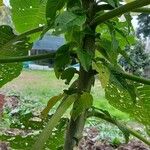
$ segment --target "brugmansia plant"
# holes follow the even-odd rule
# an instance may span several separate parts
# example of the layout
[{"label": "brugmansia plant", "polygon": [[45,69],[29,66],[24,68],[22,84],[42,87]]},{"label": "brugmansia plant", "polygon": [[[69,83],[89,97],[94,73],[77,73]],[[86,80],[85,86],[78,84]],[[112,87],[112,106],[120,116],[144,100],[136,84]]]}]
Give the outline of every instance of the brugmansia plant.
[{"label": "brugmansia plant", "polygon": [[[14,29],[7,25],[0,26],[0,87],[17,77],[21,73],[23,61],[31,61],[41,59],[54,58],[55,60],[54,70],[57,78],[63,80],[70,86],[68,90],[64,90],[62,94],[52,97],[49,101],[46,108],[41,113],[42,117],[45,118],[52,107],[58,102],[59,106],[48,122],[46,123],[45,127],[40,134],[32,148],[34,150],[42,150],[52,134],[53,129],[57,126],[63,115],[71,105],[72,106],[71,115],[65,131],[66,135],[64,145],[64,150],[72,150],[79,142],[82,137],[82,133],[86,119],[89,117],[96,117],[107,121],[117,126],[124,134],[126,141],[128,141],[130,134],[138,138],[150,146],[150,142],[135,131],[118,122],[115,118],[102,108],[96,108],[92,106],[93,102],[93,98],[91,94],[91,87],[94,86],[95,75],[98,75],[102,86],[105,91],[105,96],[111,105],[120,110],[127,113],[141,123],[146,126],[147,130],[150,129],[150,80],[126,73],[118,64],[118,58],[121,54],[126,59],[128,63],[132,65],[132,61],[125,52],[125,46],[129,45],[134,43],[135,39],[133,28],[131,22],[132,19],[131,14],[132,12],[141,13],[150,13],[150,9],[143,6],[150,5],[150,0],[137,0],[126,2],[128,1],[116,0],[66,0],[10,0],[11,12]],[[33,56],[28,56],[28,50],[30,50],[34,41],[39,38],[42,38],[45,33],[50,30],[54,34],[58,35],[63,34],[66,40],[66,43],[58,49],[56,53],[45,54]],[[71,63],[73,59],[81,65],[79,71],[74,68],[68,67]],[[79,77],[70,85],[70,83],[75,74]],[[125,21],[123,21],[119,18],[124,15]],[[2,0],[0,0],[0,5],[2,5]]]}]

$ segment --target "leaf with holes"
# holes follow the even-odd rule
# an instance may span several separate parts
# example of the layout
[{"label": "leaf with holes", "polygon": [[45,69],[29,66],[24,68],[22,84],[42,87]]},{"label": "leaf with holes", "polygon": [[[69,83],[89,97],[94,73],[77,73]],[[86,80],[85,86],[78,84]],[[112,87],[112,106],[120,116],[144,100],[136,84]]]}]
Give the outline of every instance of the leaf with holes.
[{"label": "leaf with holes", "polygon": [[[27,38],[24,38],[14,42],[15,43],[10,44],[13,39],[17,37],[13,32],[12,28],[8,26],[0,26],[0,55],[1,53],[0,58],[7,58],[11,57],[24,56],[28,54],[28,50],[30,50],[31,46],[33,45],[29,43]],[[1,87],[5,84],[18,76],[19,76],[20,73],[22,69],[22,63],[10,63],[6,64],[0,64],[0,87]]]},{"label": "leaf with holes", "polygon": [[[11,10],[12,14],[13,25],[14,24],[15,26],[15,30],[16,28],[17,32],[22,33],[27,31],[38,27],[46,23],[45,11],[46,7],[46,0],[10,0],[10,4],[12,8]],[[32,34],[33,39],[38,37],[40,34],[41,33],[37,33],[33,35]]]},{"label": "leaf with holes", "polygon": [[100,63],[93,63],[93,68],[96,69],[97,73],[98,71],[100,81],[103,88],[104,88],[109,84],[110,72],[107,67],[103,65],[103,64],[99,62]]},{"label": "leaf with holes", "polygon": [[124,88],[122,88],[112,80],[111,80],[109,85],[106,87],[105,92],[106,99],[108,100],[111,105],[120,110],[129,114],[134,118],[141,123],[142,123],[147,126],[150,126],[150,112],[149,114],[150,106],[150,87],[149,85],[145,85],[139,84],[132,82],[132,85],[134,85],[136,93],[136,103],[134,103],[128,90]]}]

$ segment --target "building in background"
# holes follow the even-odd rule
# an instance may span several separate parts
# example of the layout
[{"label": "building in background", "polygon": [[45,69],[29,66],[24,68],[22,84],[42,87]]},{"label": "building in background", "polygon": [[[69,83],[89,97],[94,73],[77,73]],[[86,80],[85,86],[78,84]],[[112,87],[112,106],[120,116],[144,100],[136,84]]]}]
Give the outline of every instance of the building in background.
[{"label": "building in background", "polygon": [[[39,40],[34,43],[32,48],[29,53],[29,55],[38,55],[48,53],[56,52],[60,46],[61,47],[63,44],[64,46],[65,41],[64,37],[60,36],[53,36],[49,34],[46,34],[43,38]],[[41,60],[35,61],[29,64],[31,65],[29,66],[38,65],[52,67],[53,67],[54,61],[54,59],[43,59],[45,60]]]}]

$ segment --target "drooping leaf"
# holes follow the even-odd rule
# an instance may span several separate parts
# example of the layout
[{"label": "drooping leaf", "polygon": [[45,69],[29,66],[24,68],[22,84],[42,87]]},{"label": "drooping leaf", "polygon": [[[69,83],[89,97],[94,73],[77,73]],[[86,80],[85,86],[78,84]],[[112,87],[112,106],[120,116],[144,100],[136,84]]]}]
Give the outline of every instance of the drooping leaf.
[{"label": "drooping leaf", "polygon": [[42,118],[46,118],[46,117],[48,114],[50,110],[58,101],[62,99],[63,95],[64,94],[60,94],[58,95],[53,97],[48,101],[47,105],[41,113]]},{"label": "drooping leaf", "polygon": [[65,4],[67,0],[47,0],[46,9],[46,18],[49,25],[49,22],[54,22],[56,15],[57,11],[61,10]]},{"label": "drooping leaf", "polygon": [[64,44],[66,45],[61,46],[58,50],[56,54],[55,62],[54,67],[55,74],[57,78],[59,78],[61,74],[67,65],[70,64],[70,55],[69,48],[69,44]]},{"label": "drooping leaf", "polygon": [[71,67],[72,68],[66,68],[68,69],[64,70],[61,76],[61,79],[64,80],[65,78],[65,81],[66,79],[65,84],[69,84],[72,79],[73,78],[75,73],[76,73],[76,69]]},{"label": "drooping leaf", "polygon": [[[12,28],[8,26],[2,25],[4,26],[0,26],[0,58],[6,58],[13,57],[24,56],[28,54],[28,49],[29,51],[32,45],[33,44],[30,44],[27,38],[24,38],[11,43],[12,40],[18,36],[14,34]],[[5,64],[0,64],[0,87],[1,87],[5,84],[18,76],[19,76],[20,73],[22,69],[22,63],[9,63]]]},{"label": "drooping leaf", "polygon": [[[12,8],[11,8],[13,24],[15,25],[15,30],[16,28],[17,32],[22,33],[28,31],[32,29],[34,29],[43,25],[46,23],[45,11],[46,7],[46,0],[10,0],[10,4]],[[40,34],[41,33],[37,33],[32,36],[33,38],[33,39],[38,37]]]},{"label": "drooping leaf", "polygon": [[93,103],[93,98],[91,94],[86,92],[84,92],[80,97],[80,98],[76,100],[75,104],[73,109],[72,116],[74,120],[84,111],[91,107]]},{"label": "drooping leaf", "polygon": [[67,99],[61,103],[56,111],[52,117],[49,121],[46,126],[43,130],[39,137],[34,145],[31,149],[33,150],[37,149],[35,150],[42,150],[44,148],[45,144],[51,135],[52,133],[53,128],[55,127],[63,115],[70,106],[77,98],[77,95],[75,94],[71,95],[69,95]]}]

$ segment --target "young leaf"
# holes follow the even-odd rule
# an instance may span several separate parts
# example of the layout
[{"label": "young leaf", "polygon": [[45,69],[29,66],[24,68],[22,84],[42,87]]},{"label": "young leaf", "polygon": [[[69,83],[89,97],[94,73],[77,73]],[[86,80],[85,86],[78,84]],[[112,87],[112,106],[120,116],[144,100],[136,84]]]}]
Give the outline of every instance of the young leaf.
[{"label": "young leaf", "polygon": [[53,97],[48,101],[47,105],[41,113],[41,117],[44,118],[46,118],[48,114],[51,109],[58,101],[62,99],[63,95],[64,94],[60,94],[58,95]]},{"label": "young leaf", "polygon": [[72,113],[72,118],[75,120],[81,113],[87,109],[88,109],[92,106],[93,102],[93,98],[91,94],[86,92],[84,92],[80,97],[80,98],[76,100]]},{"label": "young leaf", "polygon": [[84,23],[86,19],[85,15],[77,15],[70,11],[66,11],[64,12],[57,17],[55,22],[56,32],[57,33],[61,33],[67,31],[68,31],[74,27],[76,26],[81,27],[82,27],[82,26]]},{"label": "young leaf", "polygon": [[70,106],[77,98],[77,95],[75,94],[68,96],[68,98],[62,102],[58,108],[55,113],[51,118],[44,129],[43,130],[36,142],[32,148],[32,150],[42,150],[44,147],[46,142],[51,135],[52,133],[53,128],[55,127],[61,118],[62,116]]},{"label": "young leaf", "polygon": [[92,65],[92,57],[88,52],[81,50],[77,50],[77,55],[81,64],[85,71],[88,71],[89,70],[91,65]]},{"label": "young leaf", "polygon": [[67,0],[47,0],[46,9],[46,18],[49,25],[50,20],[52,23],[54,21],[56,16],[56,12],[62,9],[64,6]]},{"label": "young leaf", "polygon": [[68,44],[64,44],[66,45],[61,46],[58,50],[56,54],[55,62],[54,67],[55,74],[57,78],[59,78],[61,74],[67,65],[70,64],[70,54],[69,49],[70,45]]},{"label": "young leaf", "polygon": [[74,68],[69,68],[65,70],[64,70],[61,76],[61,79],[64,80],[65,78],[65,81],[66,79],[65,84],[69,84],[72,79],[74,76],[74,74],[78,71]]}]

